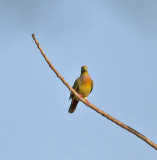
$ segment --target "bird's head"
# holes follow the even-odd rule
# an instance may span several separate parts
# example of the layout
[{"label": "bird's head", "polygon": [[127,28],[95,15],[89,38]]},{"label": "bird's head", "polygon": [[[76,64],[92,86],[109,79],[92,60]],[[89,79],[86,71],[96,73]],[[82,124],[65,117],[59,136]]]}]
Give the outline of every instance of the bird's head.
[{"label": "bird's head", "polygon": [[86,71],[88,74],[88,69],[86,65],[85,65],[81,67],[81,74],[85,73]]}]

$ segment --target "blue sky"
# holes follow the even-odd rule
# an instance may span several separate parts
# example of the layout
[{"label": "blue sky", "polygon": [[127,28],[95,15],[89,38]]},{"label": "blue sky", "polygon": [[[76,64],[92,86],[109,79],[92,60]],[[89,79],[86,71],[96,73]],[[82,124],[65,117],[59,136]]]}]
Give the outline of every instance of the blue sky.
[{"label": "blue sky", "polygon": [[135,129],[157,143],[157,115],[157,73],[157,23],[156,19],[157,15],[157,1],[153,0],[146,1],[146,0],[137,1],[133,0],[102,0],[87,0],[66,0],[68,1],[60,0],[47,0],[43,1],[39,0],[17,1],[1,0],[0,5],[0,75],[1,73],[0,94],[0,159],[7,160],[32,160],[36,159],[41,160],[45,159],[74,160],[93,160],[97,159],[122,160],[149,159],[153,160],[157,159],[157,155],[155,150],[144,142],[135,136],[101,116],[80,102],[74,114],[69,114],[68,109],[70,105],[69,96],[69,91],[56,76],[46,63],[36,46],[31,36],[34,33],[44,51],[53,64],[71,86],[75,80],[80,74],[80,69],[82,65],[87,65],[90,75],[94,81],[94,88],[88,100],[106,112]]}]

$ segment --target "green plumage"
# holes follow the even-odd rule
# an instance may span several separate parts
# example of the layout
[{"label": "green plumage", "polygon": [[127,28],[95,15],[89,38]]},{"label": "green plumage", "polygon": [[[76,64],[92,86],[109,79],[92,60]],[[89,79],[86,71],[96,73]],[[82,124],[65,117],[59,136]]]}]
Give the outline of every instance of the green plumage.
[{"label": "green plumage", "polygon": [[[81,70],[81,74],[80,77],[75,80],[73,87],[74,90],[84,98],[86,99],[88,95],[92,92],[93,86],[94,85],[93,81],[90,77],[88,73],[88,71],[87,66],[82,66]],[[79,100],[74,96],[72,92],[71,91],[70,98],[72,98],[72,100],[71,105],[69,109],[69,113],[73,113],[75,110]]]}]

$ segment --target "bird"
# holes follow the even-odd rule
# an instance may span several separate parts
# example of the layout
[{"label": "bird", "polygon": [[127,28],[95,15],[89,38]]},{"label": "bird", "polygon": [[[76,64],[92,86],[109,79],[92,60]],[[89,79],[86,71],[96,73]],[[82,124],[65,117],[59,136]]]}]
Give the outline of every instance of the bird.
[{"label": "bird", "polygon": [[[85,99],[87,99],[88,95],[92,92],[94,84],[93,80],[91,78],[88,73],[88,69],[86,65],[83,65],[81,68],[81,72],[80,77],[76,79],[74,83],[72,88],[79,94],[79,96]],[[75,110],[79,101],[79,99],[75,97],[73,93],[71,91],[69,99],[72,99],[70,107],[68,111],[70,113],[74,113]],[[89,102],[88,99],[87,102]]]}]

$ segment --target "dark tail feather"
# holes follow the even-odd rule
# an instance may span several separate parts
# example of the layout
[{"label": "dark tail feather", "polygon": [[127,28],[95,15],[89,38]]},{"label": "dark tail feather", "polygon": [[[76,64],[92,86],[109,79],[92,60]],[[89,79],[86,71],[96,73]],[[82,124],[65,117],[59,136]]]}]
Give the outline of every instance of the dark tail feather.
[{"label": "dark tail feather", "polygon": [[75,110],[79,101],[75,100],[72,100],[70,107],[68,111],[69,113],[73,113]]}]

